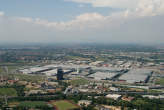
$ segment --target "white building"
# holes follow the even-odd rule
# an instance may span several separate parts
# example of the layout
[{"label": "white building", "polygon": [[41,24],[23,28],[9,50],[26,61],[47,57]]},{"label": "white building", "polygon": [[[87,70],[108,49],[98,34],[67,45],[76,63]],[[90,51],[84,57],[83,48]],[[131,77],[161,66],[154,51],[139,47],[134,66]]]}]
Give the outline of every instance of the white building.
[{"label": "white building", "polygon": [[112,91],[119,91],[119,89],[115,87],[110,87],[109,89]]},{"label": "white building", "polygon": [[107,97],[105,98],[110,98],[116,100],[120,98],[122,96],[118,94],[109,94],[105,96]]},{"label": "white building", "polygon": [[79,102],[78,100],[78,105],[82,106],[81,105],[87,106],[91,104],[91,101],[87,100],[80,100]]}]

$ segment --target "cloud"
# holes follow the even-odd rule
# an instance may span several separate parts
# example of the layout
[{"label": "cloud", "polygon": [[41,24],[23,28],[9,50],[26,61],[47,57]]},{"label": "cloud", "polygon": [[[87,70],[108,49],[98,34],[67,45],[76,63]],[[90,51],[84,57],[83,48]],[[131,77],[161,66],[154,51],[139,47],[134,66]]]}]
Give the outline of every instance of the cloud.
[{"label": "cloud", "polygon": [[4,16],[4,12],[0,11],[0,16]]},{"label": "cloud", "polygon": [[20,42],[84,42],[117,43],[163,43],[164,39],[163,34],[164,36],[164,30],[163,32],[164,24],[163,20],[164,18],[164,0],[71,0],[71,1],[80,3],[89,3],[96,7],[107,7],[105,6],[120,8],[125,8],[121,11],[112,13],[106,16],[104,16],[99,13],[85,13],[77,16],[73,19],[69,21],[65,22],[55,22],[57,21],[52,22],[38,18],[33,19],[29,17],[11,17],[5,16],[3,12],[0,12],[0,34],[1,42],[7,42],[11,41]]},{"label": "cloud", "polygon": [[122,8],[133,8],[136,4],[138,1],[139,0],[67,0],[65,1],[70,1],[78,3],[83,3],[90,4],[94,7],[107,7]]},{"label": "cloud", "polygon": [[34,19],[30,18],[16,17],[0,16],[0,36],[1,40],[0,42],[68,42],[66,43],[73,42],[86,42],[113,43],[163,43],[164,39],[163,34],[164,36],[164,31],[162,30],[164,27],[164,21],[163,23],[164,16],[157,16],[131,17],[126,17],[126,12],[120,12],[122,13],[117,13],[107,16],[102,16],[101,14],[95,13],[87,13],[80,15],[76,17],[72,20],[67,22],[50,22],[46,20],[42,20],[38,18]]},{"label": "cloud", "polygon": [[[95,25],[97,24],[105,19],[105,16],[100,15],[102,14],[94,13],[84,13],[86,14],[82,14],[78,16],[76,16],[73,20],[66,22],[50,22],[46,20],[44,20],[37,18],[35,19],[23,17],[19,17],[15,18],[16,20],[23,21],[23,22],[35,24],[47,27],[48,28],[52,28],[58,30],[70,30],[79,29],[83,29],[87,27],[94,28],[99,27]],[[98,23],[95,23],[96,22]]]},{"label": "cloud", "polygon": [[82,4],[81,4],[77,7],[84,8],[86,6]]},{"label": "cloud", "polygon": [[78,3],[90,4],[94,7],[107,7],[118,8],[122,8],[123,10],[127,10],[133,13],[137,13],[135,12],[142,13],[139,15],[145,16],[150,15],[148,16],[164,14],[164,0],[67,0],[65,1],[70,1]]},{"label": "cloud", "polygon": [[140,15],[144,16],[148,16],[163,15],[164,13],[164,1],[162,0],[140,0],[140,1],[135,9],[136,12],[140,13]]}]

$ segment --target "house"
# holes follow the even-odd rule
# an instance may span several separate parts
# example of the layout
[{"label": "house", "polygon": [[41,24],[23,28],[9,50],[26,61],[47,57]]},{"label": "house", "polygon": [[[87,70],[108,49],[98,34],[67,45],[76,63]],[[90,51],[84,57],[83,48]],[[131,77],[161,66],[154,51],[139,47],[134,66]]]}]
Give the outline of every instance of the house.
[{"label": "house", "polygon": [[109,89],[112,91],[119,91],[119,89],[115,87],[110,87]]},{"label": "house", "polygon": [[28,82],[26,81],[18,81],[17,83],[21,85],[27,85]]},{"label": "house", "polygon": [[91,101],[87,100],[80,100],[79,102],[78,100],[78,105],[83,106],[81,105],[87,106],[91,104]]},{"label": "house", "polygon": [[68,94],[66,95],[73,94],[78,94],[79,92],[79,90],[75,88],[74,88],[71,86],[69,86],[69,88],[68,86],[64,92],[64,94]]},{"label": "house", "polygon": [[121,99],[125,101],[128,101],[129,102],[133,100],[135,98],[133,97],[128,96],[130,97],[127,96],[123,96]]},{"label": "house", "polygon": [[98,107],[98,110],[121,110],[121,107],[119,106],[110,106],[106,105],[102,105]]},{"label": "house", "polygon": [[7,83],[12,85],[13,84],[17,82],[18,81],[12,80],[8,80]]},{"label": "house", "polygon": [[105,96],[107,97],[105,98],[110,98],[116,100],[120,98],[122,96],[118,94],[109,94]]},{"label": "house", "polygon": [[28,92],[26,92],[26,96],[33,94],[38,94],[39,93],[44,94],[45,92],[41,90],[31,90]]},{"label": "house", "polygon": [[47,89],[55,89],[57,88],[53,86],[48,84],[47,82],[43,82],[41,85],[41,88],[46,90]]}]

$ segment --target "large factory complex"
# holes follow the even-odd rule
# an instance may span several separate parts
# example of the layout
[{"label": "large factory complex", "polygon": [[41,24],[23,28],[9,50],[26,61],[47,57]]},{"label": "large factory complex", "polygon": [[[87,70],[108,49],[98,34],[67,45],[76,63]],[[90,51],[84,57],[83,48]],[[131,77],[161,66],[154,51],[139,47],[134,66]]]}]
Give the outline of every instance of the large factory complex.
[{"label": "large factory complex", "polygon": [[[52,64],[50,65],[40,66],[32,67],[28,67],[20,69],[19,72],[23,74],[36,74],[45,75],[49,77],[57,77],[58,80],[63,79],[63,77],[65,74],[69,76],[69,78],[72,77],[79,77],[81,76],[87,78],[91,80],[105,80],[118,81],[122,81],[128,83],[147,83],[149,79],[152,74],[152,71],[148,69],[142,69],[144,68],[136,69],[128,69],[114,68],[90,66],[72,65],[60,65]],[[60,77],[62,78],[59,78]]]}]

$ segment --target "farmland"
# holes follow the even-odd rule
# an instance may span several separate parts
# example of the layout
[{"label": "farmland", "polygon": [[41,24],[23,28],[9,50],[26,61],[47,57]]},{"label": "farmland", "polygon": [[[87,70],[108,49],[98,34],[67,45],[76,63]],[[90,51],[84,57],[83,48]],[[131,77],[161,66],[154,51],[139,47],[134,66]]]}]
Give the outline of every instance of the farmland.
[{"label": "farmland", "polygon": [[17,91],[13,88],[0,88],[0,96],[6,96],[4,95],[11,96],[17,96]]},{"label": "farmland", "polygon": [[61,101],[56,101],[51,103],[59,110],[65,110],[79,108],[77,106],[68,101],[64,100],[59,100]]}]

